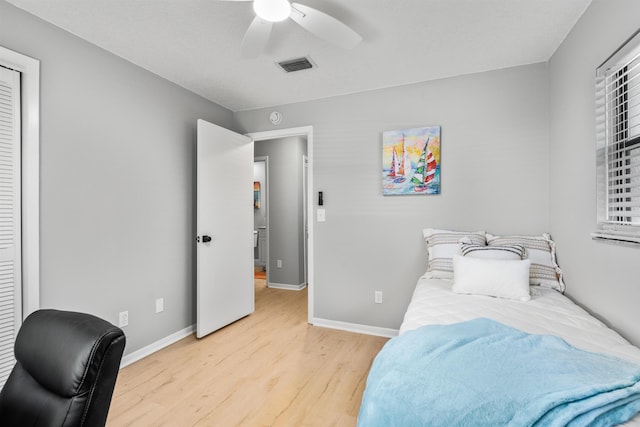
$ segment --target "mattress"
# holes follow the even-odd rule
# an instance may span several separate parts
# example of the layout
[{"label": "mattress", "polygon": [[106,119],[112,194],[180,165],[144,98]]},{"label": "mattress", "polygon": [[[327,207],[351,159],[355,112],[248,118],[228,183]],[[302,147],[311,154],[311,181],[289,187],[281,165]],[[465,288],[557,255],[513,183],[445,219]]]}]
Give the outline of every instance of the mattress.
[{"label": "mattress", "polygon": [[[510,300],[478,295],[469,295],[457,294],[451,291],[451,280],[421,277],[418,281],[399,332],[401,334],[424,325],[435,324],[451,324],[484,317],[489,318],[531,334],[543,334],[559,336],[575,347],[588,351],[602,353],[640,363],[640,350],[565,296],[554,290],[540,287],[531,287],[531,300],[527,301]],[[640,426],[640,416],[636,416],[633,420],[624,425],[628,426]]]}]

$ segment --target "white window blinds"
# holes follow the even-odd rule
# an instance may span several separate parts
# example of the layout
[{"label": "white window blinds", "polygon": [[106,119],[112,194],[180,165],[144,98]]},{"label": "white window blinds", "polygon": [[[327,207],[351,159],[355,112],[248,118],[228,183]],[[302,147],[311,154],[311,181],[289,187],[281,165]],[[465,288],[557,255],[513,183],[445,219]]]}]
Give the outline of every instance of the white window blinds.
[{"label": "white window blinds", "polygon": [[598,212],[598,231],[593,237],[636,243],[640,243],[640,37],[636,36],[629,41],[601,66],[597,69],[596,84],[596,113]]},{"label": "white window blinds", "polygon": [[20,158],[20,73],[0,66],[0,387],[3,386],[15,362],[13,355],[14,341],[21,322],[21,241]]}]

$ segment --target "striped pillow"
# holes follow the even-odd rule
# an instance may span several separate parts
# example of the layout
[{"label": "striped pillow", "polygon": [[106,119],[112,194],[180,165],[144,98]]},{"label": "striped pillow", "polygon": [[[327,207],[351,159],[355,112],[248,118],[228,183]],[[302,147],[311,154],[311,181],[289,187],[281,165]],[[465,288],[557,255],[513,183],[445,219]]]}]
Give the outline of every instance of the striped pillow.
[{"label": "striped pillow", "polygon": [[466,242],[464,238],[460,245],[460,255],[476,258],[511,260],[522,260],[526,258],[526,250],[524,246],[518,244],[499,246],[492,246],[480,245]]},{"label": "striped pillow", "polygon": [[527,258],[531,260],[530,273],[530,284],[551,288],[564,293],[565,287],[562,278],[562,272],[557,263],[555,251],[555,245],[549,234],[545,233],[540,236],[495,236],[487,233],[486,238],[489,246],[522,245],[526,250],[527,254]]},{"label": "striped pillow", "polygon": [[463,232],[446,230],[432,229],[423,229],[423,236],[426,243],[428,255],[428,264],[425,276],[431,278],[453,278],[453,257],[459,254],[460,242],[461,239],[467,237],[469,242],[480,245],[486,245],[486,237],[484,231],[470,232]]}]

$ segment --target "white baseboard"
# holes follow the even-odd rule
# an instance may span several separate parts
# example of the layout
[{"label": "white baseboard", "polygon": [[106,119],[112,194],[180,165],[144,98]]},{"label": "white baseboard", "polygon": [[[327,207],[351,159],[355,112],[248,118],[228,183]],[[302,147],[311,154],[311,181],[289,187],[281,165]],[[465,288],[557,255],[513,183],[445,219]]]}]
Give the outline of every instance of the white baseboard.
[{"label": "white baseboard", "polygon": [[275,289],[279,289],[292,290],[299,291],[304,289],[307,285],[308,284],[304,283],[298,285],[284,284],[271,282],[267,282],[267,287]]},{"label": "white baseboard", "polygon": [[317,318],[310,319],[310,323],[315,326],[323,327],[370,335],[392,338],[398,335],[399,330],[351,323]]},{"label": "white baseboard", "polygon": [[151,344],[133,352],[123,357],[121,361],[120,368],[123,368],[172,344],[194,333],[196,329],[195,324],[194,324],[157,341]]}]

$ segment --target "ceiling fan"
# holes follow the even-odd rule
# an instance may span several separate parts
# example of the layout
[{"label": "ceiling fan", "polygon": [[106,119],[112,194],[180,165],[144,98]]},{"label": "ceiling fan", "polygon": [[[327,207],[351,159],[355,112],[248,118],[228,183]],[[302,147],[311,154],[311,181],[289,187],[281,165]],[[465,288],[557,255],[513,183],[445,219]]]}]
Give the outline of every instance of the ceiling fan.
[{"label": "ceiling fan", "polygon": [[320,38],[342,48],[349,49],[355,47],[363,38],[349,27],[337,19],[314,8],[286,0],[221,0],[225,1],[252,1],[256,16],[251,23],[242,41],[241,56],[245,58],[253,58],[259,56],[263,51],[268,41],[274,23],[290,18],[305,29]]}]

